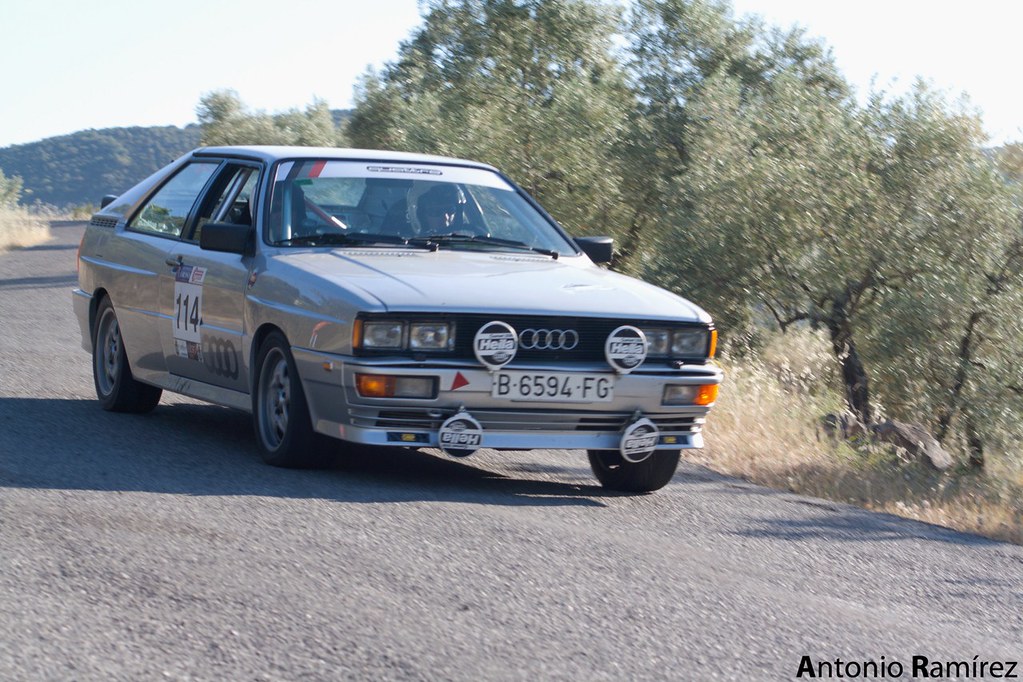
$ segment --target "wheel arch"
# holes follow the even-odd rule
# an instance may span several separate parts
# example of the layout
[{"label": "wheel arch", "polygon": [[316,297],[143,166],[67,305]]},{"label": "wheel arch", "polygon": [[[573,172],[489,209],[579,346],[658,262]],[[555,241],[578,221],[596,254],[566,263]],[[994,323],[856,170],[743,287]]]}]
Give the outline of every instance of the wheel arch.
[{"label": "wheel arch", "polygon": [[[95,332],[96,316],[100,305],[103,299],[110,297],[106,289],[100,286],[93,292],[89,309],[89,324],[90,338],[95,337]],[[111,299],[111,304],[113,304]]]},{"label": "wheel arch", "polygon": [[252,336],[252,340],[249,349],[248,373],[249,379],[250,393],[256,391],[256,358],[260,348],[265,340],[271,333],[278,332],[288,341],[287,336],[281,328],[275,324],[269,322],[265,322],[258,327]]}]

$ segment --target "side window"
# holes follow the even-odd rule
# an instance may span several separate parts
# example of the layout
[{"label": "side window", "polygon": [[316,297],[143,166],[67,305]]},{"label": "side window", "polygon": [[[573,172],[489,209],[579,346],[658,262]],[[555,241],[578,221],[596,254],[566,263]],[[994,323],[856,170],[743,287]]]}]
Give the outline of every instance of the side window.
[{"label": "side window", "polygon": [[215,180],[201,206],[195,228],[189,240],[198,242],[204,225],[208,222],[220,222],[241,225],[253,225],[252,209],[250,200],[255,189],[259,175],[257,167],[227,165]]},{"label": "side window", "polygon": [[180,236],[189,213],[200,193],[219,165],[214,162],[195,162],[186,166],[165,184],[145,205],[129,226],[132,230],[163,236],[176,238]]}]

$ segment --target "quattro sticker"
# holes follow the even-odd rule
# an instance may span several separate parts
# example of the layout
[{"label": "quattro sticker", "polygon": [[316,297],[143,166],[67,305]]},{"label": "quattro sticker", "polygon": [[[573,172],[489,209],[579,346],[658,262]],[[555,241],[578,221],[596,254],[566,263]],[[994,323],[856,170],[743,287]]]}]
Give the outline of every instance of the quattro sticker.
[{"label": "quattro sticker", "polygon": [[651,456],[654,451],[659,440],[659,429],[649,418],[641,418],[628,426],[623,433],[620,445],[620,452],[624,460],[633,463],[642,462]]},{"label": "quattro sticker", "polygon": [[441,426],[438,433],[438,441],[440,449],[450,456],[457,457],[467,457],[481,447],[483,430],[482,425],[467,412],[462,411],[447,419]]},{"label": "quattro sticker", "polygon": [[643,363],[647,353],[647,341],[644,333],[636,327],[625,325],[619,327],[610,333],[605,344],[605,356],[607,361],[618,373],[627,374]]},{"label": "quattro sticker", "polygon": [[476,333],[473,346],[475,356],[479,362],[492,371],[496,371],[511,362],[517,351],[518,345],[516,331],[509,325],[500,321],[491,321],[482,326]]}]

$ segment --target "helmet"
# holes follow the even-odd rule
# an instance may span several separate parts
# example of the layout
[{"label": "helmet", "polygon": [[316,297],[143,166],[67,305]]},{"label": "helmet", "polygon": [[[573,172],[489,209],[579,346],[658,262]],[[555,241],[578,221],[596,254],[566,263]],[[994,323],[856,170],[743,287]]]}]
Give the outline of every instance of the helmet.
[{"label": "helmet", "polygon": [[464,207],[466,200],[460,189],[455,184],[439,184],[420,195],[417,202],[417,216],[421,229],[437,229],[429,226],[454,227],[464,221]]}]

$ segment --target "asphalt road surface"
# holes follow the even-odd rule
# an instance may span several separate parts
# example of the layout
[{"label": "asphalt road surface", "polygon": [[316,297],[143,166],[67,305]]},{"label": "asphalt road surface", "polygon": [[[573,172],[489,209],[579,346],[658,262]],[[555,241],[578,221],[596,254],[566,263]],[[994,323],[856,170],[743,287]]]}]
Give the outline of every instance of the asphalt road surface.
[{"label": "asphalt road surface", "polygon": [[482,452],[467,460],[399,450],[341,458],[328,470],[291,472],[260,463],[247,415],[170,395],[146,417],[105,413],[94,400],[89,357],[82,349],[70,302],[81,223],[56,223],[51,243],[0,255],[0,680],[289,680],[380,679],[763,680],[795,678],[802,662],[875,662],[892,678],[896,661],[910,680],[914,655],[937,661],[1023,662],[1023,549],[940,528],[759,487],[688,465],[659,493],[643,496],[609,495],[596,486],[581,451]]}]

